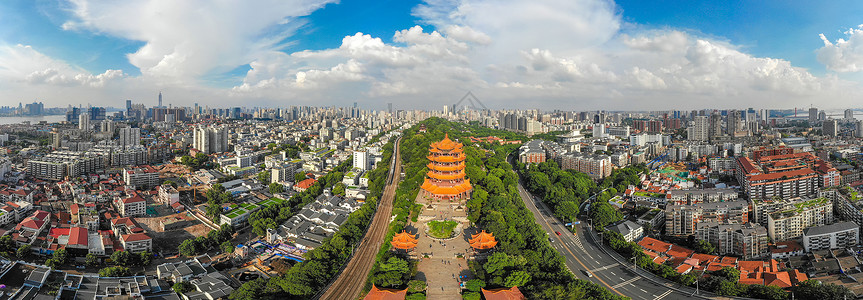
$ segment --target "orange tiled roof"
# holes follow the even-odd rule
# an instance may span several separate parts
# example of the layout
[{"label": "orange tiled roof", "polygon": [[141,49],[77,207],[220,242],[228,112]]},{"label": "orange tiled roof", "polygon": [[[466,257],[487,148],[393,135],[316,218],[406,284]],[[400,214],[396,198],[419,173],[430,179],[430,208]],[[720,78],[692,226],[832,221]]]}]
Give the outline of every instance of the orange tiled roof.
[{"label": "orange tiled roof", "polygon": [[415,248],[417,245],[417,240],[413,235],[407,234],[405,230],[400,233],[396,234],[391,242],[391,245],[396,248],[406,250]]},{"label": "orange tiled roof", "polygon": [[476,249],[490,249],[496,246],[497,242],[492,233],[486,233],[483,229],[480,233],[472,235],[471,239],[469,240],[469,244]]},{"label": "orange tiled roof", "polygon": [[486,300],[521,300],[527,298],[522,294],[518,288],[514,286],[510,288],[503,288],[486,290],[485,288],[481,289],[483,295]]},{"label": "orange tiled roof", "polygon": [[364,298],[364,300],[401,300],[405,299],[407,293],[407,289],[400,290],[392,289],[379,288],[375,284],[370,291]]},{"label": "orange tiled roof", "polygon": [[645,237],[641,240],[637,244],[646,249],[653,251],[657,253],[664,253],[669,250],[671,244],[648,237]]},{"label": "orange tiled roof", "polygon": [[677,245],[672,244],[670,249],[666,252],[667,255],[675,257],[688,257],[694,253],[694,251]]}]

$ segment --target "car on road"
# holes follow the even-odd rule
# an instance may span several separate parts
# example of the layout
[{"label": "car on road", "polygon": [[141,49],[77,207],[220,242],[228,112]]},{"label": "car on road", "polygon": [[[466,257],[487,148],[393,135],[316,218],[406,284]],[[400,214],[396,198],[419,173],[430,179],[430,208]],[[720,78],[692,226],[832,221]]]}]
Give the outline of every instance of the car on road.
[{"label": "car on road", "polygon": [[548,238],[549,242],[553,242],[554,240],[550,237]]},{"label": "car on road", "polygon": [[555,233],[559,236],[562,234],[558,231],[555,231]]},{"label": "car on road", "polygon": [[582,273],[586,275],[587,277],[592,278],[593,276],[593,274],[585,270],[582,270]]}]

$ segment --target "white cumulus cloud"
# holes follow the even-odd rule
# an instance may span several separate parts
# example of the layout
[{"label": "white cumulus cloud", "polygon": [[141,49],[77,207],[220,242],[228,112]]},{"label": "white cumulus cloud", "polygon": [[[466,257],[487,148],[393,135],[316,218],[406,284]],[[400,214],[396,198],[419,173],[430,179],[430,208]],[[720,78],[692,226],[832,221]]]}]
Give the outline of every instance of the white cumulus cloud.
[{"label": "white cumulus cloud", "polygon": [[828,69],[839,72],[857,72],[863,70],[863,23],[856,28],[851,28],[844,33],[848,39],[839,38],[836,42],[832,42],[823,34],[818,34],[825,45],[816,51],[816,57],[819,62],[825,65]]}]

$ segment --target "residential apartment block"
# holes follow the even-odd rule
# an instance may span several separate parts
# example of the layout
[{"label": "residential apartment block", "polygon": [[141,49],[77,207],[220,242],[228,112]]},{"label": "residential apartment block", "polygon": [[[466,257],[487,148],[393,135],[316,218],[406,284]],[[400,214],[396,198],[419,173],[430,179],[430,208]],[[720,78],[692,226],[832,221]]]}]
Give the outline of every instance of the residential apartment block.
[{"label": "residential apartment block", "polygon": [[734,255],[747,259],[765,257],[768,253],[768,238],[767,229],[760,225],[752,223],[744,224],[733,224],[714,222],[706,222],[697,224],[697,231],[695,235],[696,240],[704,240],[709,242],[716,247],[717,254],[722,255]]},{"label": "residential apartment block", "polygon": [[807,152],[773,155],[764,155],[763,151],[759,151],[757,158],[741,157],[737,159],[737,166],[735,174],[745,193],[751,198],[765,199],[777,196],[783,198],[789,198],[815,195],[820,187],[826,187],[838,185],[841,179],[838,171],[828,162],[822,160],[811,153]]},{"label": "residential apartment block", "polygon": [[784,241],[801,237],[805,228],[809,227],[825,225],[833,222],[833,202],[826,198],[818,198],[796,203],[793,208],[788,210],[779,211],[768,214],[768,234],[773,241]]},{"label": "residential apartment block", "polygon": [[537,163],[546,162],[546,153],[542,146],[545,141],[537,140],[532,140],[522,145],[518,150],[518,157],[520,162],[524,164]]},{"label": "residential apartment block", "polygon": [[703,222],[716,222],[725,223],[744,224],[749,222],[749,206],[747,201],[741,200],[736,201],[724,202],[703,203],[692,205],[670,205],[666,207],[665,218],[666,234],[670,235],[681,236],[695,235],[697,228],[697,224]]},{"label": "residential apartment block", "polygon": [[806,252],[827,249],[838,249],[853,246],[859,244],[859,226],[855,223],[846,221],[833,224],[807,228],[803,232],[803,245]]},{"label": "residential apartment block", "polygon": [[146,214],[146,200],[138,195],[127,198],[120,199],[116,199],[114,203],[117,209],[123,217],[129,217],[140,216]]}]

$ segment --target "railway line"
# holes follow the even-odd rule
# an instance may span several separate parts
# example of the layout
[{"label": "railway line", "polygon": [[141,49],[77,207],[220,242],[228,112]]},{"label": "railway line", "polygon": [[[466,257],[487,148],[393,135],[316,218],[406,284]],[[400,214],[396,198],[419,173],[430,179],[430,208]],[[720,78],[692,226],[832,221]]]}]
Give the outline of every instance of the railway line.
[{"label": "railway line", "polygon": [[368,275],[374,265],[376,256],[386,235],[393,207],[393,203],[396,189],[400,180],[401,161],[399,148],[401,137],[398,137],[394,145],[394,155],[390,165],[390,169],[387,178],[387,183],[370,226],[350,260],[342,271],[319,299],[356,299],[362,291]]}]

